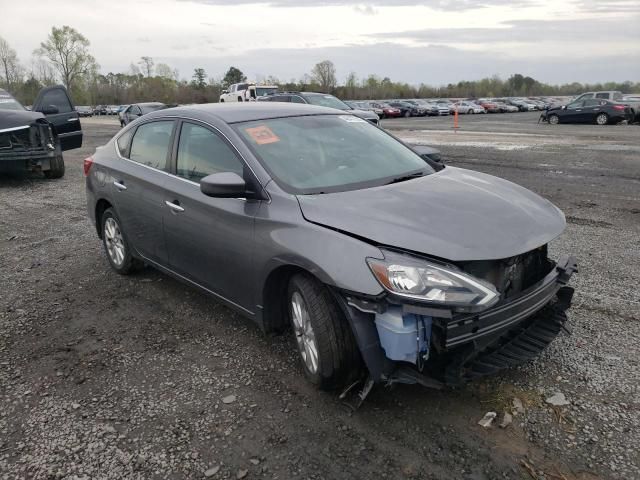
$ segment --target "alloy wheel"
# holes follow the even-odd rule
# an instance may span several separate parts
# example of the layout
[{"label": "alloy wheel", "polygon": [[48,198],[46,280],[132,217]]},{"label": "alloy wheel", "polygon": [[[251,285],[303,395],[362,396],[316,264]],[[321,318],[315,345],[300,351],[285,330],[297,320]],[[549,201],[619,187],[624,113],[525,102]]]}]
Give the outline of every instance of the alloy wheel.
[{"label": "alloy wheel", "polygon": [[318,348],[314,331],[311,324],[308,309],[302,295],[296,291],[291,295],[291,311],[295,336],[299,351],[305,365],[311,374],[316,374],[318,370]]},{"label": "alloy wheel", "polygon": [[599,125],[606,125],[608,122],[608,115],[605,113],[600,113],[596,118],[596,123]]},{"label": "alloy wheel", "polygon": [[113,263],[119,268],[123,263],[126,255],[124,240],[119,226],[117,222],[114,218],[111,217],[106,219],[104,227],[105,243],[108,255]]}]

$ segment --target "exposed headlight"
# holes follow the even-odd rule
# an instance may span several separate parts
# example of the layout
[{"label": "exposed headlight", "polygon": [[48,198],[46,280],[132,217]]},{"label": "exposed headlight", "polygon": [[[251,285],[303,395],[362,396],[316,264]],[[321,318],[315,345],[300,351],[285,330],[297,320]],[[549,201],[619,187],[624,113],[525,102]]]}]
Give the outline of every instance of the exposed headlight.
[{"label": "exposed headlight", "polygon": [[386,259],[367,258],[367,262],[376,278],[385,289],[397,295],[443,306],[462,307],[477,309],[487,308],[495,304],[500,297],[494,286],[487,282],[471,276],[452,266],[446,266],[408,255],[389,251],[382,251]]}]

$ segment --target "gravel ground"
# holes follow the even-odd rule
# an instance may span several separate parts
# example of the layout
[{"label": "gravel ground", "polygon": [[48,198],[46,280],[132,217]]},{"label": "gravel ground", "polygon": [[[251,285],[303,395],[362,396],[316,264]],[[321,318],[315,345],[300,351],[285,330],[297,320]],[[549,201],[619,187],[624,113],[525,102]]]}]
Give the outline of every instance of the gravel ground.
[{"label": "gravel ground", "polygon": [[[333,395],[317,392],[304,381],[290,337],[265,337],[254,325],[203,295],[149,268],[127,279],[111,272],[93,228],[86,219],[82,159],[118,131],[114,119],[84,119],[85,148],[66,153],[67,176],[55,182],[36,176],[0,180],[0,479],[29,478],[132,478],[288,478],[563,479],[640,479],[639,349],[640,331],[640,151],[637,126],[536,126],[537,114],[508,114],[462,117],[460,130],[453,134],[451,118],[389,120],[382,123],[403,138],[440,147],[451,165],[479,170],[513,180],[545,196],[565,211],[569,225],[564,235],[552,244],[552,253],[571,252],[579,258],[580,271],[572,281],[577,290],[569,322],[570,335],[562,334],[536,362],[456,391],[435,392],[416,387],[376,388],[359,411],[352,415]],[[494,426],[484,428],[476,424],[488,410],[499,413]],[[504,411],[520,411],[506,429],[497,427]],[[545,400],[560,391],[569,403],[563,406],[550,406]],[[514,397],[523,404],[523,410],[513,407]]]}]

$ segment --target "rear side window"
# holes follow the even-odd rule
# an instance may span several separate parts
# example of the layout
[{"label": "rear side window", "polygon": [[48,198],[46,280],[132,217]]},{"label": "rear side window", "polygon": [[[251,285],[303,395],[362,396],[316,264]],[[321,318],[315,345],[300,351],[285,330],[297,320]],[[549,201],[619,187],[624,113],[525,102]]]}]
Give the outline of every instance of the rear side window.
[{"label": "rear side window", "polygon": [[158,121],[144,124],[138,127],[133,137],[130,152],[129,159],[135,162],[167,172],[167,161],[174,121]]},{"label": "rear side window", "polygon": [[118,150],[121,156],[127,157],[127,152],[130,142],[133,130],[131,129],[121,135],[116,141]]},{"label": "rear side window", "polygon": [[595,96],[596,98],[607,99],[609,98],[609,94],[604,92],[602,93],[597,93]]},{"label": "rear side window", "polygon": [[44,93],[42,100],[42,105],[46,107],[52,105],[57,107],[59,113],[66,113],[74,111],[66,94],[63,90],[57,88]]},{"label": "rear side window", "polygon": [[198,182],[204,177],[213,173],[234,172],[243,177],[243,163],[222,138],[210,130],[202,126],[185,122],[182,126],[178,148],[177,161],[177,175],[191,181]]}]

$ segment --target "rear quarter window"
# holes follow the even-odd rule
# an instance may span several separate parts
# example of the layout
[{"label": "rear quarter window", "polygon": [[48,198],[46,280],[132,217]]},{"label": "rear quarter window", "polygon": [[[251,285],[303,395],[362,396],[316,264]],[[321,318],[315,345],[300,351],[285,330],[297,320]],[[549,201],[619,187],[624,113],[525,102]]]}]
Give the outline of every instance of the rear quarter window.
[{"label": "rear quarter window", "polygon": [[125,132],[117,138],[116,142],[118,151],[121,156],[127,158],[128,148],[132,137],[133,129],[129,129],[129,130]]}]

